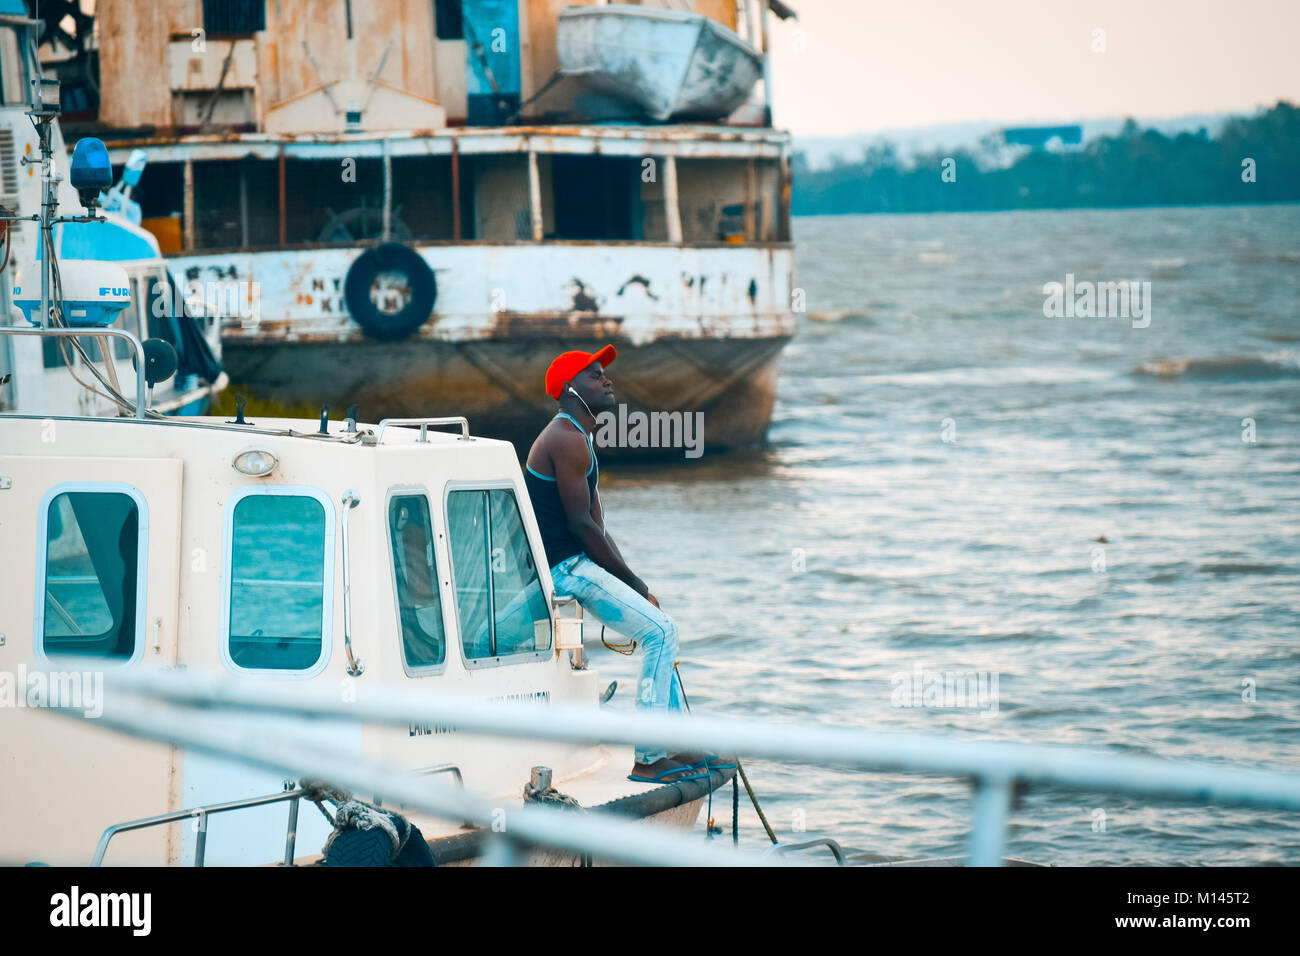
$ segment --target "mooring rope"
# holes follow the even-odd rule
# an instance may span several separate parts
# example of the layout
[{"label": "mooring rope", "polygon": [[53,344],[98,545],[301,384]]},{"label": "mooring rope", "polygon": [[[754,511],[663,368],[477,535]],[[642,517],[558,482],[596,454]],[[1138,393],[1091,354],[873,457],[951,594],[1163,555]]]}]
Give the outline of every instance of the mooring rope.
[{"label": "mooring rope", "polygon": [[[762,809],[744,771],[741,761],[737,758],[736,762],[738,775],[742,781],[767,835],[774,845],[779,842]],[[738,810],[738,792],[735,788],[735,778],[733,778],[733,842],[738,842],[737,824]],[[680,663],[675,661],[674,666],[686,711],[690,713],[690,707],[678,665]],[[711,806],[711,790],[710,792],[710,810]]]}]

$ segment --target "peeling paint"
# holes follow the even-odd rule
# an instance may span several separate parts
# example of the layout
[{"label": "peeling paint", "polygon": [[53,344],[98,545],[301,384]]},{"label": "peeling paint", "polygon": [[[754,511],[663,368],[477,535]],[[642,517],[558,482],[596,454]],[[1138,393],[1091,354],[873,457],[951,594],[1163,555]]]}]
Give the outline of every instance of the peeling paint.
[{"label": "peeling paint", "polygon": [[643,276],[638,274],[631,277],[620,286],[617,293],[621,297],[629,285],[641,285],[644,289],[647,297],[653,301],[658,301],[659,297],[654,294],[651,290],[651,280]]},{"label": "peeling paint", "polygon": [[571,281],[576,285],[577,289],[573,296],[573,310],[581,312],[596,312],[600,309],[595,298],[589,294],[587,287],[580,279],[574,277]]}]

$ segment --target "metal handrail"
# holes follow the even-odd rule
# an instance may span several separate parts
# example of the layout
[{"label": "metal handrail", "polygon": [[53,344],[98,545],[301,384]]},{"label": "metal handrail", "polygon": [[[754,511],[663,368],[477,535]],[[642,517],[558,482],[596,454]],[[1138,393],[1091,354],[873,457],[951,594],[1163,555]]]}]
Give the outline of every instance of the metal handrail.
[{"label": "metal handrail", "polygon": [[448,773],[455,777],[461,788],[464,789],[464,781],[462,772],[458,766],[450,763],[445,763],[425,768],[421,768],[412,772],[416,775],[433,775],[443,773]]},{"label": "metal handrail", "polygon": [[[147,405],[146,400],[147,389],[146,364],[141,341],[135,334],[125,329],[89,327],[85,328],[22,328],[14,326],[0,326],[0,335],[26,335],[73,338],[87,336],[125,339],[131,344],[136,356],[136,398],[135,417],[142,420],[146,418]],[[106,362],[111,361],[106,350],[103,350]]]},{"label": "metal handrail", "polygon": [[350,559],[349,536],[350,512],[361,503],[359,497],[354,491],[347,491],[342,499],[343,511],[342,519],[341,542],[343,566],[343,624],[345,651],[348,663],[346,673],[352,677],[359,677],[364,671],[364,662],[354,657],[351,639]]},{"label": "metal handrail", "polygon": [[[1170,762],[1148,757],[1102,754],[1077,748],[966,740],[700,716],[620,713],[558,702],[544,707],[393,688],[381,697],[342,703],[335,692],[310,688],[267,688],[221,676],[139,670],[110,674],[113,705],[96,722],[148,739],[202,748],[270,769],[313,775],[362,792],[382,792],[387,797],[441,817],[493,820],[494,806],[456,791],[412,786],[409,777],[381,763],[345,751],[305,753],[294,737],[272,738],[230,727],[222,708],[405,727],[413,722],[454,724],[460,732],[584,744],[656,745],[674,750],[698,750],[859,769],[907,771],[973,779],[976,788],[970,854],[973,865],[998,865],[1002,860],[1012,793],[1021,784],[1143,795],[1167,800],[1300,811],[1300,773]],[[558,824],[525,808],[511,811],[508,840],[549,845],[610,859],[642,864],[741,863],[741,857],[719,855],[657,833],[651,839],[587,815],[580,826]],[[57,712],[84,719],[82,712],[71,708]],[[159,707],[159,701],[190,708]]]},{"label": "metal handrail", "polygon": [[[459,766],[449,763],[445,763],[425,768],[421,768],[411,771],[411,775],[417,776],[434,775],[444,773],[454,776],[460,788],[465,789],[463,774]],[[382,800],[376,795],[373,801],[374,806],[382,808]],[[475,826],[474,822],[466,820],[462,824],[467,827]]]},{"label": "metal handrail", "polygon": [[457,440],[468,441],[473,440],[469,434],[469,427],[467,418],[463,416],[451,416],[447,417],[401,419],[382,419],[378,425],[375,438],[376,444],[381,443],[384,432],[389,426],[408,427],[419,427],[420,431],[419,443],[427,442],[427,433],[429,425],[447,425],[458,424],[461,429],[461,437]]},{"label": "metal handrail", "polygon": [[292,865],[295,846],[299,804],[306,792],[301,789],[295,789],[268,796],[186,809],[109,826],[101,836],[90,865],[95,868],[101,866],[110,842],[118,834],[176,822],[191,818],[198,818],[194,867],[204,867],[208,817],[215,814],[291,800],[291,804],[286,835],[285,865]]},{"label": "metal handrail", "polygon": [[845,856],[841,847],[835,840],[828,838],[819,838],[796,844],[778,843],[774,844],[765,850],[764,855],[784,854],[790,852],[821,846],[828,847],[836,861],[836,865],[841,867],[845,866]]}]

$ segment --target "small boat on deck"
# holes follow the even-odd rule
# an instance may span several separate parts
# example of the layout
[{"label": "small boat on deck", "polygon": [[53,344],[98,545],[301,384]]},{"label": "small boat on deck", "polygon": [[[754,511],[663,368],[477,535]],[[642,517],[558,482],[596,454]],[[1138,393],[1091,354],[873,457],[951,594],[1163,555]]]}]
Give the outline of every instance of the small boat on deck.
[{"label": "small boat on deck", "polygon": [[597,90],[637,104],[653,119],[663,121],[675,118],[714,120],[727,116],[743,103],[763,72],[762,54],[733,32],[711,18],[694,13],[619,4],[568,8],[559,14],[557,43],[562,75],[580,78]]}]

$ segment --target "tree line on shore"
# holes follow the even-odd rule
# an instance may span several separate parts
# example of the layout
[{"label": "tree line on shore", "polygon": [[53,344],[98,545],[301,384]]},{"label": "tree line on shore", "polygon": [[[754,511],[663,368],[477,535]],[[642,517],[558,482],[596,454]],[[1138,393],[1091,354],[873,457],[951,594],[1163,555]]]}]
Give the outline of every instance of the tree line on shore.
[{"label": "tree line on shore", "polygon": [[792,207],[794,215],[980,211],[1020,209],[1283,202],[1300,200],[1300,108],[1284,100],[1252,116],[1231,118],[1213,138],[1204,129],[1168,136],[1128,120],[1117,135],[1096,137],[1077,149],[1018,148],[1009,164],[1004,160],[1010,150],[996,133],[971,149],[937,150],[902,159],[888,142],[869,146],[858,161],[836,158],[827,169],[809,169],[802,154],[795,153]]}]

